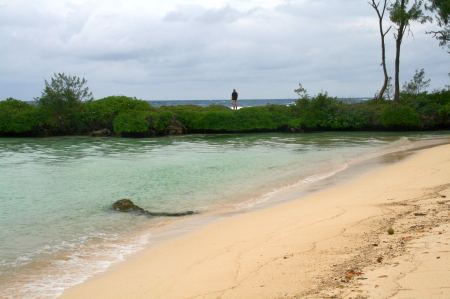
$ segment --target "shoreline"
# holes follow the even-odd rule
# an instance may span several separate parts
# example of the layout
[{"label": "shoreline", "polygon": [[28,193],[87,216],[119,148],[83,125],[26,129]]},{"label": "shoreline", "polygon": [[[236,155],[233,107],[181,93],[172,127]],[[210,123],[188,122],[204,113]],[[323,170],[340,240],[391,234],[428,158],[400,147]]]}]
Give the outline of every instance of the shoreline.
[{"label": "shoreline", "polygon": [[[300,198],[306,195],[350,179],[368,171],[401,159],[417,148],[449,142],[450,140],[439,135],[419,135],[411,138],[403,137],[393,139],[389,136],[375,137],[373,141],[366,138],[355,140],[356,147],[360,147],[358,140],[371,145],[353,155],[345,154],[346,150],[342,151],[329,159],[330,163],[315,163],[313,168],[284,167],[277,177],[271,176],[264,185],[258,180],[253,179],[251,184],[246,184],[253,192],[240,192],[204,210],[200,214],[180,219],[158,219],[148,220],[130,229],[130,233],[105,236],[100,234],[98,238],[88,236],[87,243],[82,239],[69,240],[69,244],[60,250],[59,243],[56,252],[45,253],[37,258],[25,256],[24,266],[13,267],[13,271],[3,271],[4,275],[0,277],[0,283],[3,289],[0,293],[0,297],[13,295],[21,297],[29,294],[53,298],[58,296],[65,290],[100,275],[111,268],[121,264],[144,250],[184,235],[217,221],[256,210],[270,208],[279,204]],[[69,246],[78,245],[77,240],[82,240],[79,249],[71,250]],[[130,215],[116,215],[115,217],[123,216],[141,221]],[[338,140],[346,141],[345,136],[338,136]],[[262,140],[271,140],[270,137]]]},{"label": "shoreline", "polygon": [[[187,233],[144,250],[123,263],[112,266],[108,271],[93,278],[82,284],[66,290],[62,297],[83,297],[95,294],[95,297],[122,297],[139,298],[147,296],[185,298],[200,295],[206,298],[215,296],[223,293],[224,297],[255,297],[297,296],[313,289],[314,279],[308,277],[321,272],[311,267],[300,252],[308,253],[317,251],[312,244],[317,244],[320,240],[314,239],[315,235],[305,231],[306,226],[320,235],[328,235],[332,238],[338,227],[344,228],[355,219],[362,221],[383,216],[379,204],[385,204],[386,200],[374,199],[377,204],[370,202],[369,206],[362,209],[363,214],[346,212],[342,206],[351,205],[355,211],[360,204],[354,199],[348,202],[343,199],[355,183],[359,189],[370,188],[364,180],[373,176],[382,179],[386,170],[395,171],[425,155],[429,161],[438,157],[430,157],[428,153],[446,148],[448,154],[449,144],[418,151],[402,161],[384,166],[364,174],[360,178],[356,178],[307,195],[300,200],[290,201],[228,217],[214,221]],[[318,223],[332,222],[343,218],[347,221],[339,221],[333,229],[321,227]],[[293,271],[282,264],[290,264],[293,260],[302,270]],[[325,195],[336,192],[340,195],[328,202]],[[266,272],[265,268],[270,268],[270,281],[258,272]],[[299,232],[303,237],[297,235],[289,237],[288,231]],[[426,160],[419,165],[426,168],[428,164]],[[322,259],[326,254],[317,254],[316,258]],[[169,284],[177,284],[177,289],[171,288]],[[350,190],[350,194],[356,197],[355,191]],[[330,262],[325,262],[323,266],[330,266]],[[404,182],[405,178],[401,178],[399,184]],[[214,266],[212,271],[207,265]],[[275,243],[270,239],[279,239]],[[369,204],[366,199],[363,204]],[[126,280],[126,286],[121,282]],[[260,230],[267,227],[267,231]],[[408,177],[414,174],[409,172]],[[198,244],[204,245],[198,248]],[[324,272],[320,276],[326,276]]]}]

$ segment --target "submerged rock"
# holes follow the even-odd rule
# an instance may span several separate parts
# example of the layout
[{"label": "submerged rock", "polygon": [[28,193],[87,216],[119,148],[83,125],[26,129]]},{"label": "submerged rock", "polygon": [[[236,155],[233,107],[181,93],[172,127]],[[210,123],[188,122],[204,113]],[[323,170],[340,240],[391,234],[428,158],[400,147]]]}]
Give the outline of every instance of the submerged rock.
[{"label": "submerged rock", "polygon": [[131,200],[127,199],[122,199],[113,203],[112,208],[117,211],[124,212],[138,212],[145,215],[155,217],[178,217],[196,214],[196,212],[192,211],[177,212],[173,213],[165,212],[154,212],[148,211],[134,204]]},{"label": "submerged rock", "polygon": [[168,135],[181,135],[185,133],[186,133],[186,129],[182,123],[177,120],[173,119],[169,126],[168,125],[164,132]]},{"label": "submerged rock", "polygon": [[134,204],[131,200],[127,199],[123,199],[116,201],[112,206],[114,210],[122,212],[137,211],[145,212],[144,211],[144,209]]},{"label": "submerged rock", "polygon": [[99,130],[96,130],[91,132],[90,135],[93,137],[104,137],[111,136],[112,134],[112,132],[108,129],[103,129]]}]

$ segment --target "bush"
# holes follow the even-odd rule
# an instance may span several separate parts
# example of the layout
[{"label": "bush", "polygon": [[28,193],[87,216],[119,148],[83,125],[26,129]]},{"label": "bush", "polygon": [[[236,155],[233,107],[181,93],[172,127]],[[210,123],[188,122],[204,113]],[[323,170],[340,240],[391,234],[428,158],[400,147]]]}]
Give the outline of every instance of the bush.
[{"label": "bush", "polygon": [[25,102],[10,98],[9,98],[4,101],[0,101],[0,135],[29,135],[34,134],[38,131],[39,121],[39,117],[38,110],[36,107]]},{"label": "bush", "polygon": [[401,101],[402,103],[411,107],[418,112],[420,116],[420,120],[423,128],[428,129],[437,129],[445,127],[446,123],[448,124],[447,117],[442,112],[443,107],[449,103],[450,103],[450,91],[446,90],[442,90],[430,94],[422,93],[417,95],[405,94],[401,94]]},{"label": "bush", "polygon": [[163,135],[167,127],[172,123],[173,119],[173,115],[169,112],[165,112],[159,113],[148,111],[126,111],[121,113],[113,120],[113,128],[114,132],[123,136],[128,137],[135,137],[148,136]]},{"label": "bush", "polygon": [[121,112],[134,111],[151,111],[155,109],[152,109],[148,102],[134,98],[123,96],[110,96],[98,100],[86,102],[83,107],[82,117],[85,131],[92,131],[105,128],[113,130],[113,121]]},{"label": "bush", "polygon": [[399,104],[390,104],[385,107],[381,115],[381,122],[383,126],[387,129],[392,129],[396,130],[401,129],[418,129],[420,125],[420,121],[419,114],[412,108],[408,106]]},{"label": "bush", "polygon": [[137,135],[141,136],[150,134],[149,127],[149,123],[147,119],[148,115],[146,111],[126,111],[121,113],[113,120],[113,128],[115,133],[124,135],[125,136]]},{"label": "bush", "polygon": [[325,93],[321,93],[315,97],[309,98],[303,98],[297,101],[295,106],[292,107],[294,115],[296,116],[294,123],[303,128],[314,130],[358,130],[371,127],[375,121],[371,120],[375,118],[373,109],[368,109],[370,106],[362,104],[346,104],[341,102],[335,98],[330,97]]},{"label": "bush", "polygon": [[46,82],[46,89],[37,107],[26,103],[11,99],[0,103],[0,134],[7,135],[35,134],[46,135],[90,133],[95,130],[108,129],[124,136],[146,136],[163,135],[170,131],[166,127],[183,126],[182,131],[195,133],[258,132],[324,130],[393,130],[416,129],[441,129],[450,127],[450,90],[445,90],[432,93],[408,94],[402,94],[399,103],[384,101],[368,101],[361,103],[344,103],[323,93],[313,97],[303,97],[292,106],[272,105],[244,108],[234,111],[224,106],[213,106],[205,107],[189,105],[153,108],[146,101],[123,96],[111,96],[95,101],[81,101],[76,92],[72,92],[68,85],[67,90],[68,96],[60,94],[59,85]]}]

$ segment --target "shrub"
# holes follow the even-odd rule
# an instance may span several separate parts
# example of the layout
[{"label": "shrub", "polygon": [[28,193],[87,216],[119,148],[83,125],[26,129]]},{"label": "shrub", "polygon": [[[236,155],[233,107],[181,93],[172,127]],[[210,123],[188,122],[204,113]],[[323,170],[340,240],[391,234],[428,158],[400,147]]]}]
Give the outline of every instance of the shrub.
[{"label": "shrub", "polygon": [[149,123],[147,119],[148,115],[146,111],[126,111],[118,114],[118,116],[114,119],[113,124],[113,128],[115,133],[121,134],[126,136],[129,135],[150,135],[149,128]]},{"label": "shrub", "polygon": [[155,109],[152,109],[148,102],[134,98],[123,96],[110,96],[98,100],[86,102],[83,106],[83,111],[82,115],[85,131],[91,131],[105,128],[113,130],[113,121],[121,112],[132,111],[151,111]]},{"label": "shrub", "polygon": [[4,101],[0,101],[0,135],[28,135],[34,133],[36,133],[39,125],[39,118],[38,111],[36,107],[25,102],[10,98],[9,98]]},{"label": "shrub", "polygon": [[147,136],[162,135],[173,120],[173,115],[169,112],[165,112],[159,113],[148,111],[134,111],[132,110],[119,113],[119,115],[114,119],[113,124],[113,128],[114,132],[123,136],[128,137],[134,137]]},{"label": "shrub", "polygon": [[390,104],[385,107],[381,115],[381,122],[383,126],[387,129],[415,129],[419,128],[420,124],[419,114],[412,108],[408,106],[399,104]]}]

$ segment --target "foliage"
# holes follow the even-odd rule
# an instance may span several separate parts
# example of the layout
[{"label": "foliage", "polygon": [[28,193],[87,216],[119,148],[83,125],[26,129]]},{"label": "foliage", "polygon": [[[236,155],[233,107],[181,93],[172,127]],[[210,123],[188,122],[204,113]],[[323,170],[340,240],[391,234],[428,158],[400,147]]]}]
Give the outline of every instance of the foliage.
[{"label": "foliage", "polygon": [[428,87],[429,87],[431,80],[432,79],[425,79],[425,72],[423,68],[419,70],[416,70],[414,75],[410,82],[405,82],[403,86],[403,92],[408,94],[417,95],[421,93],[421,92],[425,92]]},{"label": "foliage", "polygon": [[149,134],[149,123],[147,117],[148,117],[148,113],[144,111],[136,111],[132,110],[130,111],[126,111],[122,112],[114,119],[113,124],[114,132],[127,135],[128,134],[145,135]]},{"label": "foliage", "polygon": [[382,112],[381,117],[380,115],[381,123],[385,129],[391,129],[398,130],[409,129],[417,129],[420,124],[419,118],[419,114],[412,108],[408,106],[395,103],[393,103],[386,106]]},{"label": "foliage", "polygon": [[412,5],[409,8],[408,5],[410,0],[395,0],[392,4],[390,8],[390,17],[391,21],[399,27],[403,26],[403,34],[407,30],[412,22],[417,21],[423,23],[430,19],[425,16],[422,8],[423,6],[423,0],[414,0]]},{"label": "foliage", "polygon": [[398,130],[421,129],[450,129],[450,89],[430,93],[402,93],[399,101],[372,100],[359,103],[345,103],[324,93],[315,96],[299,99],[293,106],[271,105],[244,108],[234,111],[224,106],[215,106],[203,107],[190,105],[153,108],[145,101],[122,96],[114,96],[94,101],[81,102],[76,108],[76,114],[70,110],[71,115],[76,115],[73,125],[77,130],[63,129],[56,127],[49,131],[46,107],[31,105],[25,102],[12,99],[0,102],[0,135],[14,136],[29,135],[39,136],[61,134],[88,134],[94,130],[106,128],[113,130],[116,135],[132,137],[158,136],[168,134],[168,126],[183,126],[183,132],[194,133],[257,132],[291,132],[337,130]]},{"label": "foliage", "polygon": [[450,53],[450,1],[446,0],[429,0],[429,2],[425,7],[434,14],[434,19],[439,27],[439,30],[435,30],[427,32],[428,34],[432,34],[439,42],[440,45],[443,46],[447,45]]},{"label": "foliage", "polygon": [[129,111],[120,112],[113,122],[113,126],[114,132],[123,136],[128,137],[136,137],[149,136],[162,135],[167,127],[171,123],[173,119],[173,115],[169,112],[164,112],[158,113],[150,111],[128,110]]},{"label": "foliage", "polygon": [[81,102],[93,99],[92,98],[92,94],[86,85],[87,81],[76,76],[69,76],[62,73],[58,73],[53,75],[50,81],[45,80],[45,87],[40,98],[37,99],[39,108],[40,108],[44,116],[44,123],[48,130],[55,134],[68,134],[80,132]]},{"label": "foliage", "polygon": [[113,128],[113,121],[120,112],[133,111],[151,111],[153,110],[150,105],[146,101],[124,96],[110,96],[98,100],[86,102],[83,106],[83,114],[82,112],[83,123],[85,130],[90,131],[106,128],[112,130]]},{"label": "foliage", "polygon": [[0,135],[27,135],[32,133],[36,131],[38,127],[39,123],[39,117],[37,108],[34,106],[18,100],[9,98],[4,101],[0,101]]},{"label": "foliage", "polygon": [[445,124],[449,125],[449,119],[445,112],[445,108],[450,102],[450,90],[442,90],[430,94],[426,94],[422,93],[417,95],[406,94],[402,94],[401,98],[401,102],[406,105],[414,109],[420,116],[421,122],[421,126],[426,129],[434,129],[442,127],[445,127]]},{"label": "foliage", "polygon": [[309,96],[306,89],[303,87],[301,83],[299,83],[299,87],[293,91],[299,96],[300,99],[305,99],[309,98]]}]

